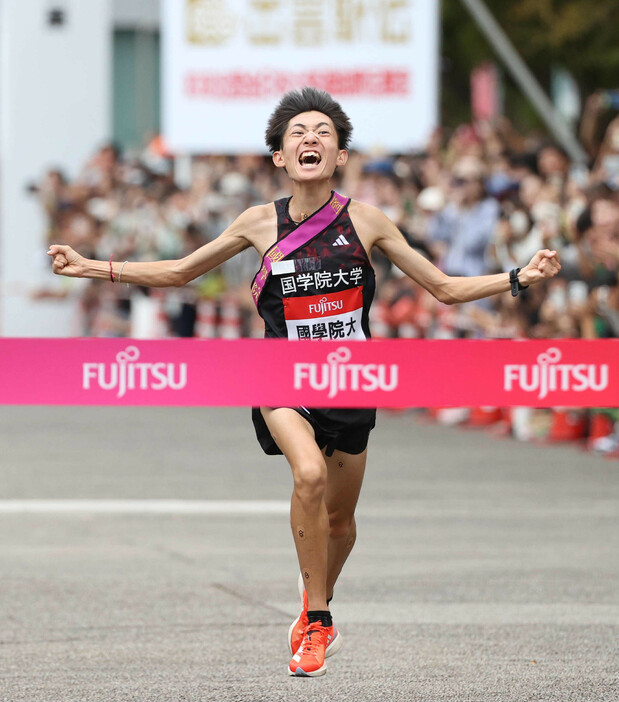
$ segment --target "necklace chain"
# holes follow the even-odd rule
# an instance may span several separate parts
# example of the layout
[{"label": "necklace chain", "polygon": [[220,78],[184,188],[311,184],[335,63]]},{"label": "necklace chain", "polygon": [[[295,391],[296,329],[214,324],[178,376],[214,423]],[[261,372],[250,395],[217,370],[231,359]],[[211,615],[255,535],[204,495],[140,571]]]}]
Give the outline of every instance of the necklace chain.
[{"label": "necklace chain", "polygon": [[293,222],[297,223],[297,224],[301,222],[307,220],[310,215],[310,213],[308,213],[302,212],[300,215],[301,219],[299,220],[294,219],[291,214],[290,216]]}]

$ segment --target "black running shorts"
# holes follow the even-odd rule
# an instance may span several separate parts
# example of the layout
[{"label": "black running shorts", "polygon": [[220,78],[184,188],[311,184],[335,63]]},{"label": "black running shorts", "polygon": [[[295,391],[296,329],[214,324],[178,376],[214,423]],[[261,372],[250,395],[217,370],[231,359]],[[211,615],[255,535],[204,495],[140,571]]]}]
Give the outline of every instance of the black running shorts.
[{"label": "black running shorts", "polygon": [[[321,450],[326,447],[326,455],[331,456],[335,450],[351,454],[358,454],[363,452],[367,446],[370,432],[375,427],[376,409],[348,409],[330,408],[318,409],[314,408],[294,407],[293,409],[306,419],[314,429],[316,442]],[[258,441],[266,454],[271,455],[281,455],[282,453],[272,437],[259,408],[252,408],[252,419]]]}]

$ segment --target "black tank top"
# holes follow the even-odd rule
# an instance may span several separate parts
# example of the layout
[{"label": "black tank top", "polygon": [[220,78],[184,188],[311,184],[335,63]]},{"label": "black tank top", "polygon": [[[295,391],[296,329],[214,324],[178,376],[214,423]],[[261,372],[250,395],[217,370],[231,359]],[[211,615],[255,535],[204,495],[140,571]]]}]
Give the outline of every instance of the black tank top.
[{"label": "black tank top", "polygon": [[[258,310],[265,322],[265,334],[266,338],[318,339],[349,341],[370,338],[369,310],[375,291],[375,275],[367,254],[352,224],[347,205],[332,225],[309,242],[273,266],[273,271],[266,283],[261,296]],[[284,198],[274,202],[277,214],[278,241],[290,234],[297,226],[288,213],[290,198]]]}]

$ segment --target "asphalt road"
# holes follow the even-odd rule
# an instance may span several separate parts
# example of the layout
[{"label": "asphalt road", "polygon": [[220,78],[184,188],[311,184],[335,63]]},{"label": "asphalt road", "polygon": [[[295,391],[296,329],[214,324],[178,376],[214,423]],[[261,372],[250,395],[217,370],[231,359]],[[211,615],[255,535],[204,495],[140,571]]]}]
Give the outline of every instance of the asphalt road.
[{"label": "asphalt road", "polygon": [[287,626],[298,613],[295,557],[286,512],[292,482],[283,459],[262,456],[253,436],[247,409],[146,409],[1,407],[0,418],[0,700],[9,702],[222,701],[311,701],[605,702],[619,699],[619,464],[590,456],[571,447],[538,447],[493,439],[482,433],[424,425],[415,414],[381,414],[372,441],[367,475],[358,513],[359,539],[335,593],[332,610],[346,644],[329,662],[327,676],[313,680],[287,677]]}]

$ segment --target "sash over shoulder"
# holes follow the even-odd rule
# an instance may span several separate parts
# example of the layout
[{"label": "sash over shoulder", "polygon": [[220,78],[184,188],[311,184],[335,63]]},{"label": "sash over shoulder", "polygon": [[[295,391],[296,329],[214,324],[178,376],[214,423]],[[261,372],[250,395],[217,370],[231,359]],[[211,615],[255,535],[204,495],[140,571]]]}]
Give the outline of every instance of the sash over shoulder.
[{"label": "sash over shoulder", "polygon": [[268,279],[272,272],[272,264],[288,256],[308,243],[323,232],[338,219],[350,200],[334,191],[329,201],[300,224],[287,235],[277,242],[266,251],[263,257],[260,269],[252,281],[251,291],[254,302],[258,308],[261,295]]}]

